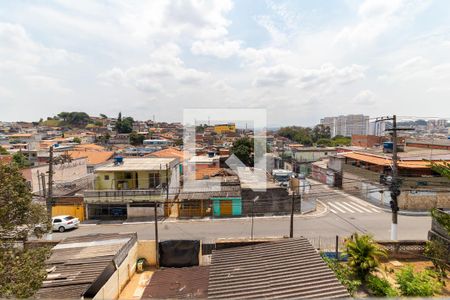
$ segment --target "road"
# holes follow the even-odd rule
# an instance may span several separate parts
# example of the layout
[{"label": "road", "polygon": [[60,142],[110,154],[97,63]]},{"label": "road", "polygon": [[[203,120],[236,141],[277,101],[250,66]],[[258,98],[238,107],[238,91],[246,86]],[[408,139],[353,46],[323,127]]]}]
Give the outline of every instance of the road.
[{"label": "road", "polygon": [[[306,216],[296,216],[294,223],[294,235],[312,238],[333,239],[337,235],[344,237],[356,232],[372,234],[376,239],[390,239],[390,232],[391,214],[375,207],[357,198],[339,191],[335,191],[320,185],[313,185],[309,197],[317,197],[327,208],[326,213],[316,217]],[[248,238],[251,234],[251,218],[238,218],[234,219],[188,220],[164,220],[159,222],[159,236],[160,240],[177,239],[199,239],[205,241],[209,241],[219,238]],[[139,239],[154,239],[154,225],[152,221],[148,223],[120,224],[86,225],[75,230],[53,234],[53,239],[97,233],[138,232]],[[427,216],[404,216],[400,215],[398,221],[398,231],[399,239],[426,239],[428,231],[431,225],[431,218]],[[285,216],[281,217],[254,217],[254,237],[280,237],[289,235],[289,217]]]}]

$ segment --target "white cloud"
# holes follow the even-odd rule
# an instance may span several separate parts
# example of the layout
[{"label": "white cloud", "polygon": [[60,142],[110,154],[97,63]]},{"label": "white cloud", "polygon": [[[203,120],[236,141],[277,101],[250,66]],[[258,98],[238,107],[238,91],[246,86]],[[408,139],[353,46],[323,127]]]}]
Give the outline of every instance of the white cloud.
[{"label": "white cloud", "polygon": [[98,78],[104,83],[115,84],[120,83],[126,86],[133,86],[138,89],[145,92],[164,92],[164,88],[170,89],[170,86],[176,84],[197,85],[208,78],[208,73],[200,71],[196,69],[186,67],[179,56],[180,50],[176,44],[170,43],[153,50],[149,58],[149,62],[141,65],[131,67],[124,70],[117,67],[111,69],[98,75]]},{"label": "white cloud", "polygon": [[375,102],[375,93],[370,90],[362,90],[353,98],[353,102],[356,104],[367,105],[373,105]]},{"label": "white cloud", "polygon": [[193,54],[200,55],[207,55],[214,56],[220,58],[228,58],[235,55],[240,52],[241,45],[241,41],[228,41],[226,40],[221,42],[217,41],[204,40],[202,41],[195,41],[192,45],[191,50]]},{"label": "white cloud", "polygon": [[366,0],[358,7],[358,22],[353,25],[344,27],[338,34],[335,41],[337,43],[349,43],[353,46],[357,46],[361,44],[365,44],[372,43],[384,33],[396,27],[403,22],[410,20],[416,15],[424,10],[431,2],[426,0]]}]

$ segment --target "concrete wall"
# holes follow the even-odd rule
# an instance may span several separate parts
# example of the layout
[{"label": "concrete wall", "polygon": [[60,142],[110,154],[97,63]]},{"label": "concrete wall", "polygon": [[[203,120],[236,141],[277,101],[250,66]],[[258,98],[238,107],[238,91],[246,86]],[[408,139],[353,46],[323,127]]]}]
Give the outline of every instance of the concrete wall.
[{"label": "concrete wall", "polygon": [[[138,207],[134,206],[134,207],[130,206],[130,204],[127,204],[127,216],[128,218],[133,217],[146,217],[150,216],[153,217],[154,215],[154,207]],[[159,207],[157,207],[157,215],[160,216],[164,216],[164,204],[160,203]]]},{"label": "concrete wall", "polygon": [[[80,158],[78,159],[74,159],[72,162],[68,163],[54,165],[54,172],[53,179],[56,184],[61,183],[66,183],[74,181],[88,175],[87,166],[87,162],[86,158]],[[46,184],[48,184],[48,164],[44,164],[46,165],[37,166],[29,168],[22,170],[22,174],[27,181],[30,182],[31,186],[32,192],[35,193],[39,192],[39,185],[40,187],[39,178],[39,174],[46,173]]]},{"label": "concrete wall", "polygon": [[148,264],[152,266],[156,266],[156,245],[155,240],[139,240],[138,243],[137,254],[138,258],[145,258]]},{"label": "concrete wall", "polygon": [[135,272],[136,268],[136,264],[138,256],[138,242],[130,250],[127,256],[116,271],[105,284],[99,292],[95,296],[93,299],[117,299],[121,292]]}]

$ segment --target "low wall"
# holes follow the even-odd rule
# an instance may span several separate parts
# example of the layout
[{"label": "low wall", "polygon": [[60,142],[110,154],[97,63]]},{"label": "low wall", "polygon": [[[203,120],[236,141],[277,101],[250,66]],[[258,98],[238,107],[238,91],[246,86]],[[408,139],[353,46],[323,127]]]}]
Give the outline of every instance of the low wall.
[{"label": "low wall", "polygon": [[423,257],[425,246],[427,241],[423,240],[414,240],[392,241],[385,241],[381,240],[376,242],[383,246],[388,252],[388,258],[394,258],[411,259]]},{"label": "low wall", "polygon": [[136,264],[138,256],[138,244],[136,243],[130,250],[127,256],[118,268],[104,285],[95,296],[93,299],[117,299],[124,288],[131,278],[135,272],[136,268]]}]

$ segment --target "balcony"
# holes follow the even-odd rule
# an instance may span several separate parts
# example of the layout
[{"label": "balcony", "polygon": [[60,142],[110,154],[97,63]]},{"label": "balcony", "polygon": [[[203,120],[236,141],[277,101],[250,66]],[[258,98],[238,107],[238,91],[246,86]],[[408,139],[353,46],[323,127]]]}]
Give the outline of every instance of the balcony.
[{"label": "balcony", "polygon": [[166,200],[166,189],[145,189],[133,190],[129,190],[88,190],[84,191],[84,199],[86,203],[119,203],[142,202],[151,202],[155,201],[162,202]]}]

